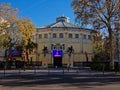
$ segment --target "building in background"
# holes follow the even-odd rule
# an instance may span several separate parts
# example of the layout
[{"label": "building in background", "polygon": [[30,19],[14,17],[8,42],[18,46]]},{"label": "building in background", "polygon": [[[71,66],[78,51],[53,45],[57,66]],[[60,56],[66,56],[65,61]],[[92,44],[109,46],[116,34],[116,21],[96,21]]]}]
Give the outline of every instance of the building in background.
[{"label": "building in background", "polygon": [[78,66],[82,63],[87,62],[91,62],[93,57],[94,57],[93,50],[93,41],[97,32],[94,30],[87,29],[78,27],[73,24],[71,24],[69,18],[67,17],[61,16],[56,19],[56,22],[47,26],[43,27],[37,29],[36,38],[36,42],[38,43],[38,47],[36,51],[37,55],[35,59],[35,57],[29,57],[31,62],[35,60],[39,62],[41,62],[42,66],[48,67],[46,66],[52,65],[56,67],[67,66],[73,67],[74,66]]}]

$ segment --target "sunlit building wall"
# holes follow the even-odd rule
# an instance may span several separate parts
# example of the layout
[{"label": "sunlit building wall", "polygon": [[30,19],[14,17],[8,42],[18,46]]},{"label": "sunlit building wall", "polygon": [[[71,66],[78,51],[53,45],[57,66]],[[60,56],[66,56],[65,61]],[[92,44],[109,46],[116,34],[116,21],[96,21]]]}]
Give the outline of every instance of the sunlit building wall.
[{"label": "sunlit building wall", "polygon": [[[36,42],[38,43],[38,47],[36,51],[37,55],[36,57],[29,57],[32,61],[36,60],[36,62],[41,62],[42,66],[48,67],[46,66],[50,65],[57,66],[61,63],[63,65],[60,65],[60,66],[64,66],[64,65],[69,66],[71,67],[80,65],[80,63],[87,62],[91,62],[93,57],[94,57],[93,50],[93,41],[97,32],[94,30],[86,29],[78,27],[73,24],[70,23],[69,21],[70,21],[68,17],[61,16],[56,19],[56,22],[50,25],[43,27],[37,29],[36,38]],[[63,54],[60,57],[56,58],[52,55],[55,50],[59,51],[61,50]],[[68,48],[70,48],[71,46],[73,50],[70,56],[68,52],[67,53]],[[47,47],[47,53],[44,53],[43,48]]]}]

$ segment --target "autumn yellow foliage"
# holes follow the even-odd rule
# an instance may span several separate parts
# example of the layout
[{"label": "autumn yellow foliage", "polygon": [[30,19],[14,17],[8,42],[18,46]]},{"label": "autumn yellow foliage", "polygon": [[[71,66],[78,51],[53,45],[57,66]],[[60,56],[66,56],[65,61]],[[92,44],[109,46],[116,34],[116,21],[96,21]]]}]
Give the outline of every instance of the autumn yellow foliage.
[{"label": "autumn yellow foliage", "polygon": [[36,30],[35,25],[33,25],[31,21],[27,19],[23,19],[21,20],[20,20],[17,22],[18,26],[19,31],[20,29],[21,35],[21,40],[22,40],[24,45],[27,45],[28,43],[28,42],[32,41],[33,37],[32,39],[33,33],[35,33]]}]

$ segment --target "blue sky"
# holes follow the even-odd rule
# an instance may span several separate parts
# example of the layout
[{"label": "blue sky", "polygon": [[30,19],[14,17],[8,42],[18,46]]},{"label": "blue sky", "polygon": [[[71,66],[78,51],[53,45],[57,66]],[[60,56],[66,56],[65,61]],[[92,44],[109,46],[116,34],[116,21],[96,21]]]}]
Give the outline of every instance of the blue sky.
[{"label": "blue sky", "polygon": [[71,5],[72,0],[0,0],[0,2],[3,2],[11,4],[12,7],[17,8],[18,8],[18,9],[20,13],[20,17],[25,17],[30,19],[36,26],[37,27],[45,26],[55,22],[57,16],[58,17],[63,15],[69,17],[72,24],[73,23],[74,25],[75,20],[75,16],[72,8]]}]

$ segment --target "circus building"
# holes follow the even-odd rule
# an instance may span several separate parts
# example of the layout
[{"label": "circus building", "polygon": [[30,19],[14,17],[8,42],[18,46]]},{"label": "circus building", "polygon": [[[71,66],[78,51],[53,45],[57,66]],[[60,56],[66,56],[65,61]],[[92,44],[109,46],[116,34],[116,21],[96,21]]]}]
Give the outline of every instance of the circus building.
[{"label": "circus building", "polygon": [[94,50],[93,45],[93,40],[95,37],[96,31],[94,30],[89,29],[81,28],[70,23],[70,19],[68,17],[62,16],[57,18],[56,17],[56,22],[47,26],[42,27],[38,28],[37,27],[36,42],[38,43],[38,47],[36,51],[37,53],[36,59],[33,58],[35,57],[30,57],[31,59],[29,60],[33,60],[33,59],[39,62],[41,62],[41,65],[45,67],[52,66],[57,67],[68,66],[72,67],[81,65],[83,63],[87,62],[91,62],[92,60],[93,55],[94,57],[93,50]]}]

